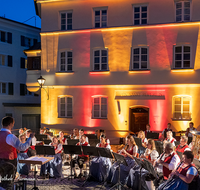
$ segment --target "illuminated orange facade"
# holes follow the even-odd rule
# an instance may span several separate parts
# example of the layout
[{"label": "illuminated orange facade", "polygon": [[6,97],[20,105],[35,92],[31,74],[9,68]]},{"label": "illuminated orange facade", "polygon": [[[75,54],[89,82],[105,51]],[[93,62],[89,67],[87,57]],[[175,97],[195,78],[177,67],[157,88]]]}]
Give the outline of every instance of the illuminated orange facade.
[{"label": "illuminated orange facade", "polygon": [[[200,102],[199,98],[200,88],[200,18],[198,12],[200,5],[199,0],[185,1],[163,0],[161,4],[159,0],[148,1],[140,0],[122,0],[118,1],[110,0],[100,0],[96,1],[88,0],[57,1],[37,0],[37,9],[42,19],[41,38],[41,71],[27,71],[27,85],[34,90],[37,79],[41,74],[46,80],[45,87],[49,89],[49,100],[47,100],[46,92],[41,89],[41,125],[56,129],[70,130],[76,127],[88,130],[105,129],[109,138],[126,135],[125,131],[134,131],[143,129],[145,122],[149,122],[153,131],[162,131],[168,122],[172,123],[173,129],[177,131],[186,129],[192,120],[197,128],[200,124],[198,119]],[[66,56],[73,54],[66,59],[71,59],[69,70],[62,70],[61,54]],[[183,20],[179,22],[180,17],[176,12],[178,5],[185,7],[189,10],[189,18],[184,12],[180,12]],[[106,65],[96,67],[95,63],[100,58],[102,62],[106,60],[107,69],[102,69]],[[138,19],[145,20],[145,24],[137,23],[137,11],[141,12]],[[62,104],[63,97],[70,97],[65,100],[65,109]],[[69,29],[63,31],[63,22]],[[106,21],[106,26],[98,27],[98,22],[103,25]],[[110,133],[111,129],[118,131]],[[185,21],[185,17],[190,19]],[[144,49],[146,53],[141,53]],[[97,55],[100,51],[102,55]],[[138,55],[137,51],[141,51]]]}]

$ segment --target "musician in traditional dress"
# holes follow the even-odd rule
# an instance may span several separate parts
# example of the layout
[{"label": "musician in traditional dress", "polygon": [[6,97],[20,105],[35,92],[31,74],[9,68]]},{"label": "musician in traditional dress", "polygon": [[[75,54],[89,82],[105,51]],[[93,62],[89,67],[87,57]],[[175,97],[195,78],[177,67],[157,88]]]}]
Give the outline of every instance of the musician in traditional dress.
[{"label": "musician in traditional dress", "polygon": [[141,138],[142,144],[143,147],[146,148],[148,142],[146,137],[145,139],[145,133],[143,131],[139,131],[138,134],[138,138]]},{"label": "musician in traditional dress", "polygon": [[184,153],[182,152],[186,151],[191,151],[187,143],[188,141],[188,137],[186,136],[181,136],[180,139],[180,143],[176,149],[176,151]]},{"label": "musician in traditional dress", "polygon": [[14,135],[11,132],[12,128],[13,129],[15,121],[14,120],[12,117],[7,116],[2,119],[2,128],[0,132],[0,168],[5,169],[6,169],[5,173],[3,175],[1,172],[1,176],[3,179],[6,175],[9,178],[13,178],[13,180],[5,181],[1,181],[0,187],[1,187],[7,190],[11,190],[12,188],[16,172],[17,162],[17,151],[15,150],[24,151],[30,146],[31,140],[34,135],[35,134],[31,134],[27,141],[25,143],[21,143],[19,139]]},{"label": "musician in traditional dress", "polygon": [[80,129],[79,132],[79,138],[83,135],[85,135],[86,137],[85,141],[89,143],[89,141],[88,137],[84,134],[84,129]]},{"label": "musician in traditional dress", "polygon": [[[109,158],[101,157],[96,157],[92,159],[90,169],[90,173],[92,177],[96,180],[100,182],[105,181],[108,176],[111,166],[111,162]],[[96,147],[101,147],[109,149],[111,149],[111,148],[110,144],[106,142],[106,137],[105,135],[101,135],[100,139],[100,143],[98,143]]]},{"label": "musician in traditional dress", "polygon": [[73,130],[73,134],[70,135],[70,139],[79,139],[79,132],[77,128],[74,128]]},{"label": "musician in traditional dress", "polygon": [[60,131],[59,134],[59,140],[62,145],[67,145],[67,140],[64,136],[64,132],[62,131]]},{"label": "musician in traditional dress", "polygon": [[145,132],[144,130],[145,136],[147,139],[147,133],[151,133],[153,132],[149,129],[151,128],[149,123],[148,125],[147,123],[146,128]]},{"label": "musician in traditional dress", "polygon": [[164,141],[164,143],[172,143],[173,145],[174,146],[175,146],[175,142],[176,140],[177,139],[173,138],[173,134],[172,131],[168,131],[167,133],[167,137]]},{"label": "musician in traditional dress", "polygon": [[192,122],[189,123],[189,128],[187,128],[185,136],[186,135],[188,137],[193,137],[194,135],[190,132],[193,131],[197,131],[196,127],[195,129],[194,127],[194,123]]},{"label": "musician in traditional dress", "polygon": [[61,156],[62,148],[62,144],[60,143],[59,142],[56,136],[55,135],[52,139],[52,143],[48,144],[54,147],[55,151],[55,155],[50,155],[47,157],[54,157],[54,159],[41,166],[41,170],[40,174],[41,178],[49,177],[50,178],[61,178],[63,176],[62,171],[62,160]]},{"label": "musician in traditional dress", "polygon": [[160,157],[156,160],[155,165],[155,166],[157,169],[158,173],[163,173],[163,176],[165,180],[167,180],[169,176],[169,175],[178,165],[180,161],[180,159],[176,152],[174,151],[174,147],[172,143],[166,143],[164,149],[164,153],[160,155]]},{"label": "musician in traditional dress", "polygon": [[20,128],[19,131],[19,135],[23,134],[24,133],[24,129],[22,128]]},{"label": "musician in traditional dress", "polygon": [[[184,153],[183,151],[182,161],[178,166],[170,175],[168,180],[159,186],[158,190],[189,190],[187,189],[194,190],[200,187],[196,186],[198,185],[197,181],[198,171],[193,163],[192,164],[194,156],[192,152],[190,151],[185,151]],[[190,189],[189,187],[190,185]]]},{"label": "musician in traditional dress", "polygon": [[[74,178],[79,178],[83,177],[83,164],[88,160],[88,156],[83,154],[82,152],[82,155],[79,155],[72,159],[71,163],[73,172],[74,172]],[[82,135],[80,139],[80,142],[79,142],[75,145],[80,146],[91,146],[87,143],[89,142],[86,142],[86,136],[84,135]],[[80,173],[77,177],[77,171],[76,173],[75,164],[77,163],[80,169]]]},{"label": "musician in traditional dress", "polygon": [[[127,176],[128,177],[130,169],[135,166],[135,160],[132,158],[138,156],[138,148],[133,137],[130,135],[129,134],[126,138],[126,144],[124,148],[120,151],[120,154],[124,155],[125,158],[128,165],[129,166],[126,166],[122,164],[120,164],[120,180],[124,185],[126,181]],[[113,183],[111,184],[116,184],[118,180],[118,173],[119,175],[118,166],[119,168],[118,163],[116,163],[112,165],[107,181]]]},{"label": "musician in traditional dress", "polygon": [[149,162],[151,162],[153,165],[154,163],[157,159],[159,156],[159,154],[156,150],[155,143],[153,139],[148,139],[147,148],[145,151],[144,155],[139,156],[142,158],[146,158]]},{"label": "musician in traditional dress", "polygon": [[[31,145],[32,146],[36,146],[36,142],[37,140],[35,136],[32,138]],[[26,138],[28,139],[30,135],[32,132],[33,131],[29,129],[27,130],[26,131]]]}]

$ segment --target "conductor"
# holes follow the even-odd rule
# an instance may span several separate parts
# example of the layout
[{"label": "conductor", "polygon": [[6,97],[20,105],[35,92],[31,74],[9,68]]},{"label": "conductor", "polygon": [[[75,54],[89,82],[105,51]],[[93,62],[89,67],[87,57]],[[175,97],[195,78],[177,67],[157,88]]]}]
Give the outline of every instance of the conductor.
[{"label": "conductor", "polygon": [[[29,147],[31,143],[31,141],[34,136],[34,134],[30,134],[30,136],[25,143],[21,143],[19,139],[14,135],[11,132],[12,128],[13,130],[14,124],[15,122],[13,118],[9,116],[2,118],[2,128],[0,131],[0,179],[1,177],[0,189],[2,189],[11,190],[12,188],[16,172],[17,164],[17,151],[15,150],[23,151],[27,150]],[[9,178],[9,180],[7,179],[5,178]]]}]

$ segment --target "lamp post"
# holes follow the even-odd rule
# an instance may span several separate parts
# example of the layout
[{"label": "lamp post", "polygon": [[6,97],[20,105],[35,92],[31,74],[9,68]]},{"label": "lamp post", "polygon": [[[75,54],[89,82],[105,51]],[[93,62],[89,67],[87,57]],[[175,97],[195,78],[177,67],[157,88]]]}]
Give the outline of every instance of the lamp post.
[{"label": "lamp post", "polygon": [[46,79],[44,79],[41,75],[37,80],[39,84],[41,89],[43,88],[47,94],[47,100],[49,100],[49,89],[47,86],[48,91],[47,92],[46,88],[43,87],[44,83],[45,83]]}]

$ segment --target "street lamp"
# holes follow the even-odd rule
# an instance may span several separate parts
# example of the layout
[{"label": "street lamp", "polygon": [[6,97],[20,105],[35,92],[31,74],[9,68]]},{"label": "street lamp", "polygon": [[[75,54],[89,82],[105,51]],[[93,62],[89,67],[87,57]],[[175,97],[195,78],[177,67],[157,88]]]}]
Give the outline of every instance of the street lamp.
[{"label": "street lamp", "polygon": [[44,79],[41,75],[37,80],[39,84],[41,89],[43,88],[47,94],[47,100],[49,100],[49,89],[47,86],[48,91],[47,92],[46,88],[43,87],[44,83],[45,83],[46,79]]}]

